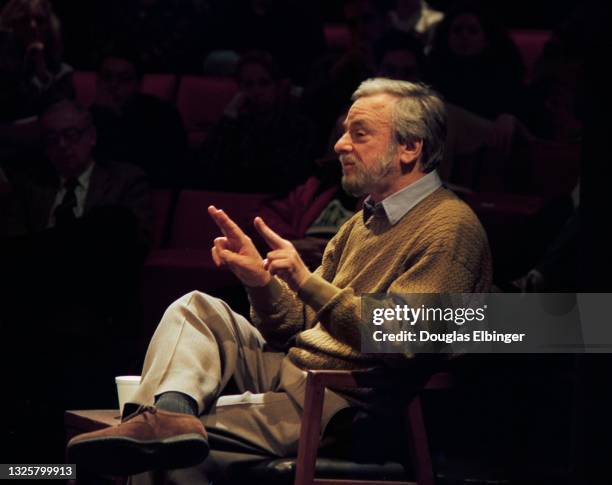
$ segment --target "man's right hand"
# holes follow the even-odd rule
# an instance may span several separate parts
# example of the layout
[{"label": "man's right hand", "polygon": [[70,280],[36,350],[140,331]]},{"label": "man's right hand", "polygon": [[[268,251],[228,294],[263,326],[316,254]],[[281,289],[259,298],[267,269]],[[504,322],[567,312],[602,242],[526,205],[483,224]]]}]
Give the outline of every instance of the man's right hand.
[{"label": "man's right hand", "polygon": [[255,287],[268,285],[272,277],[268,270],[264,270],[263,259],[255,247],[252,241],[224,211],[210,205],[208,212],[224,235],[216,238],[212,250],[212,258],[217,267],[226,266],[247,286]]}]

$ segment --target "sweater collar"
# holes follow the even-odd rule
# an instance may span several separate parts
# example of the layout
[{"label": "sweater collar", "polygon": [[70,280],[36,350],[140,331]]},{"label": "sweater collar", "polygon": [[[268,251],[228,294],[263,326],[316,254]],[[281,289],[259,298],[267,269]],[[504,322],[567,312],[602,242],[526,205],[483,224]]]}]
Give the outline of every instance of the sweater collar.
[{"label": "sweater collar", "polygon": [[409,185],[389,196],[379,203],[374,203],[369,195],[365,200],[363,208],[364,222],[368,220],[372,215],[384,212],[390,224],[394,225],[407,213],[422,200],[439,188],[442,183],[436,171],[434,170],[415,182]]}]

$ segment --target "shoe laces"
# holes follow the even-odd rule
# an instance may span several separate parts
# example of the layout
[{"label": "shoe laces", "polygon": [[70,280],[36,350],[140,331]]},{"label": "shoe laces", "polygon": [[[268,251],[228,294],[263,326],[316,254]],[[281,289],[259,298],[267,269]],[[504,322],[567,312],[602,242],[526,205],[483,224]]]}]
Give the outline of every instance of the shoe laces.
[{"label": "shoe laces", "polygon": [[140,405],[134,412],[125,417],[122,421],[125,422],[137,416],[146,412],[153,414],[157,413],[157,409],[155,406],[151,405]]}]

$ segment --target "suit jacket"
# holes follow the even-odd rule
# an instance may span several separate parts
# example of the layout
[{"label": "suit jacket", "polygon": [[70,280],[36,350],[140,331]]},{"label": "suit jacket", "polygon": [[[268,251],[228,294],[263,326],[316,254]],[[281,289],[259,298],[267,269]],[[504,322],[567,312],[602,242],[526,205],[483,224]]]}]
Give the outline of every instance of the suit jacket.
[{"label": "suit jacket", "polygon": [[[111,206],[128,208],[138,220],[143,236],[149,241],[152,230],[152,212],[149,188],[144,172],[135,166],[113,162],[96,163],[92,172],[84,209],[84,216],[94,209]],[[12,186],[12,192],[0,209],[0,236],[16,236],[36,233],[47,229],[50,214],[59,186],[59,181],[45,185],[39,185],[26,180]]]}]

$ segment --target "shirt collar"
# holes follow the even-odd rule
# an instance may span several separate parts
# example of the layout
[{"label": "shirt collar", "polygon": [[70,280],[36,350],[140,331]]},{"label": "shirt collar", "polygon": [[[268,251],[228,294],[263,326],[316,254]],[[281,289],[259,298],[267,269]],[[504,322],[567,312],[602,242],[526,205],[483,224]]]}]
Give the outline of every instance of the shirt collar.
[{"label": "shirt collar", "polygon": [[[91,177],[91,176],[95,163],[92,161],[88,166],[76,179],[78,183],[77,187],[81,187],[87,192]],[[67,177],[60,177],[61,187],[64,188],[66,187]]]},{"label": "shirt collar", "polygon": [[379,203],[374,203],[370,196],[365,199],[363,209],[364,222],[368,220],[370,216],[378,212],[383,211],[391,225],[395,225],[400,219],[422,200],[440,187],[442,183],[436,171],[434,170],[415,182],[409,185],[389,196]]}]

